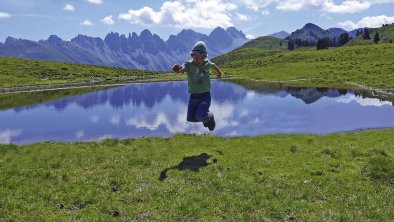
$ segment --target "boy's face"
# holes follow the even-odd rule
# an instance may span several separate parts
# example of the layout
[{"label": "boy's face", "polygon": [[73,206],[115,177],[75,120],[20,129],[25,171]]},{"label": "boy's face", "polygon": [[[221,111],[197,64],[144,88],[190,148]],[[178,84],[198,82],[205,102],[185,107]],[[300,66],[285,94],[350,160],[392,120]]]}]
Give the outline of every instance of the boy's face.
[{"label": "boy's face", "polygon": [[192,55],[193,61],[197,64],[202,64],[204,62],[204,58],[203,55],[199,54],[194,54]]}]

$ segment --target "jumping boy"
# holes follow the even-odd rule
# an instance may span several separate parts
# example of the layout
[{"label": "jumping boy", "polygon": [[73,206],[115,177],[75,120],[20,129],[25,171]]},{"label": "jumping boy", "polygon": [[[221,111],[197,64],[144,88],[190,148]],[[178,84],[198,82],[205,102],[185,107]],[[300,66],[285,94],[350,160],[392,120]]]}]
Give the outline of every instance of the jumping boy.
[{"label": "jumping boy", "polygon": [[185,62],[183,67],[178,65],[173,65],[172,70],[176,73],[182,73],[186,72],[188,79],[188,92],[190,95],[188,106],[187,121],[192,122],[202,122],[205,128],[206,126],[211,131],[213,131],[216,125],[213,113],[209,111],[211,100],[210,90],[211,86],[211,81],[209,71],[213,68],[216,73],[216,77],[220,80],[222,73],[218,66],[217,66],[208,59],[207,58],[207,48],[204,42],[198,41],[194,46],[190,53],[192,60]]}]

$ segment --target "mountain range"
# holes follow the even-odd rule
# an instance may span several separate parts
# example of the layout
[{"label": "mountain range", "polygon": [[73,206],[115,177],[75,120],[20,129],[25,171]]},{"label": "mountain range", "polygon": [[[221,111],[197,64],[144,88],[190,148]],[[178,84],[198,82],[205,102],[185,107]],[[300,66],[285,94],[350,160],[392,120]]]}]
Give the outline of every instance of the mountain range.
[{"label": "mountain range", "polygon": [[300,29],[298,29],[290,34],[287,38],[288,39],[297,39],[306,40],[312,42],[316,42],[321,38],[327,37],[334,38],[338,38],[339,36],[348,31],[338,28],[332,28],[325,30],[320,27],[316,25],[311,23],[308,23]]},{"label": "mountain range", "polygon": [[109,66],[128,68],[165,71],[170,69],[173,64],[181,64],[190,58],[190,51],[195,42],[201,40],[207,44],[209,57],[215,57],[219,55],[224,54],[240,46],[249,41],[243,32],[232,27],[225,29],[217,27],[208,35],[202,34],[189,29],[183,30],[176,35],[171,35],[166,42],[157,35],[152,33],[147,29],[143,30],[139,35],[135,32],[127,34],[128,36],[114,32],[109,33],[104,39],[83,35],[79,35],[69,41],[65,41],[55,35],[51,35],[47,40],[34,41],[9,37],[5,41],[4,43],[0,43],[0,56],[64,62]]},{"label": "mountain range", "polygon": [[[268,36],[259,37],[251,41],[247,38],[243,32],[233,27],[225,29],[217,27],[208,35],[196,32],[190,29],[185,29],[175,35],[170,35],[168,40],[164,41],[160,36],[153,34],[147,29],[143,30],[139,35],[135,32],[127,34],[128,36],[114,32],[107,34],[105,38],[91,37],[84,35],[79,35],[69,41],[65,41],[55,35],[51,35],[47,40],[34,41],[9,37],[2,44],[0,41],[0,56],[21,58],[97,65],[149,70],[168,71],[173,64],[181,64],[190,58],[189,52],[196,41],[202,40],[207,44],[208,50],[209,58],[213,58],[227,53],[238,48],[246,48],[255,47],[263,49],[287,49],[287,40],[292,39],[298,39],[316,42],[321,38],[328,37],[338,39],[340,35],[346,32],[352,37],[356,39],[356,33],[358,29],[348,32],[340,28],[331,28],[326,30],[312,23],[307,23],[301,28],[296,30],[290,34],[284,31],[274,33]],[[382,41],[387,42],[392,41],[393,26],[386,26]]]}]

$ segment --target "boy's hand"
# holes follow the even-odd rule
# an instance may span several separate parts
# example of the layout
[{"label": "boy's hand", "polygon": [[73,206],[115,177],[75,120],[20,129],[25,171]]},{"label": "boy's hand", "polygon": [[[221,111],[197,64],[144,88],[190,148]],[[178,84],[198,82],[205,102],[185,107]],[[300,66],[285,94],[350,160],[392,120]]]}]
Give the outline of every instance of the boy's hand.
[{"label": "boy's hand", "polygon": [[173,72],[179,73],[182,69],[183,67],[176,64],[175,66],[174,64],[172,68]]},{"label": "boy's hand", "polygon": [[216,73],[216,75],[217,79],[221,79],[222,75],[222,72],[218,66],[214,65],[213,68]]},{"label": "boy's hand", "polygon": [[219,71],[216,75],[217,79],[221,79],[222,73],[220,72]]}]

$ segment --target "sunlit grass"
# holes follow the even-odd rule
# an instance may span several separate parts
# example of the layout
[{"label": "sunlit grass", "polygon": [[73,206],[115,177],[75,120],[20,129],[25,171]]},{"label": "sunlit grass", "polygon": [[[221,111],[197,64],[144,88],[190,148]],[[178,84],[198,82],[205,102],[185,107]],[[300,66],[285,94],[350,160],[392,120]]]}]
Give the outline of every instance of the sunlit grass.
[{"label": "sunlit grass", "polygon": [[[78,220],[82,221],[135,220],[170,221],[270,221],[296,220],[305,221],[392,221],[394,217],[394,147],[393,142],[394,130],[359,132],[324,136],[302,135],[273,135],[254,137],[223,138],[215,136],[178,135],[171,138],[148,138],[82,143],[43,143],[21,146],[6,145],[0,146],[0,220],[25,221],[63,221]],[[162,171],[169,167],[176,166],[186,157],[197,156],[204,153],[211,156],[207,161],[207,166],[201,166],[198,171],[172,169],[166,172],[167,179],[159,180]]]},{"label": "sunlit grass", "polygon": [[[240,77],[244,77],[276,81],[283,81],[286,85],[338,87],[354,87],[353,83],[361,84],[370,87],[385,89],[394,89],[394,44],[380,44],[378,45],[354,46],[335,48],[331,48],[327,50],[317,50],[313,48],[290,51],[285,51],[275,50],[271,51],[255,49],[244,49],[236,50],[228,54],[212,59],[223,69],[225,76]],[[285,82],[290,80],[299,80],[292,82]]]}]

